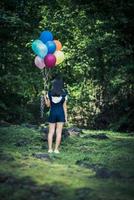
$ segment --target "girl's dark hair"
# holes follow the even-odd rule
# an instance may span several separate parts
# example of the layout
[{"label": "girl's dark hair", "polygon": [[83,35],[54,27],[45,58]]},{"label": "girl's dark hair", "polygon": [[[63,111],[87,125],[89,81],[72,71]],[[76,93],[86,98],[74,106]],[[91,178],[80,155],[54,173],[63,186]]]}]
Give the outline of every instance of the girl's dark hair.
[{"label": "girl's dark hair", "polygon": [[57,77],[52,81],[52,85],[51,94],[53,96],[59,96],[63,95],[64,91],[63,87],[64,89],[64,85],[63,80],[61,77]]}]

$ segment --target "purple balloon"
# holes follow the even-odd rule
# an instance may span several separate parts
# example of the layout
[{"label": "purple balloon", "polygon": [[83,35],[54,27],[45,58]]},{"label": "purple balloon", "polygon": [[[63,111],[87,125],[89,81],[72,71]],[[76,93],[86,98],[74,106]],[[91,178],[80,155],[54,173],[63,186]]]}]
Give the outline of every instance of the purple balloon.
[{"label": "purple balloon", "polygon": [[53,54],[49,54],[44,58],[44,62],[46,66],[46,67],[50,68],[55,66],[56,62],[56,58]]}]

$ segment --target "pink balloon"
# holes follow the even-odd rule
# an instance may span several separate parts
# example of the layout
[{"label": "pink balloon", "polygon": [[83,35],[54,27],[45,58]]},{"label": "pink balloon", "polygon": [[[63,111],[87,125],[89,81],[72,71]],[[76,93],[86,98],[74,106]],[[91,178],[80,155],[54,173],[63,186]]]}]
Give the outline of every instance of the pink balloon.
[{"label": "pink balloon", "polygon": [[34,61],[36,66],[40,69],[43,69],[45,66],[44,59],[43,59],[38,56],[36,56]]},{"label": "pink balloon", "polygon": [[56,58],[55,55],[51,54],[49,54],[44,58],[44,62],[46,66],[46,67],[50,68],[55,66],[56,62]]}]

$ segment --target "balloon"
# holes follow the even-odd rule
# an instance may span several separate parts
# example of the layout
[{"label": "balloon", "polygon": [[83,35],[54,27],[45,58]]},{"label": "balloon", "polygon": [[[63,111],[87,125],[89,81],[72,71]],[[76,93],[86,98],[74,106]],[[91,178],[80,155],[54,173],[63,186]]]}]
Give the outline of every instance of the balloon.
[{"label": "balloon", "polygon": [[32,48],[35,54],[42,58],[43,58],[47,55],[48,51],[47,47],[43,42],[39,40],[35,40],[32,44]]},{"label": "balloon", "polygon": [[57,65],[63,62],[63,61],[65,57],[63,52],[61,51],[56,51],[54,54],[56,58],[56,65]]},{"label": "balloon", "polygon": [[56,40],[54,40],[54,41],[56,45],[56,50],[61,50],[62,49],[62,45],[60,41]]},{"label": "balloon", "polygon": [[52,41],[47,41],[46,45],[48,49],[48,55],[50,53],[51,54],[55,52],[56,48],[56,44]]},{"label": "balloon", "polygon": [[44,62],[46,66],[46,67],[50,68],[55,66],[56,60],[56,59],[55,55],[51,54],[49,54],[44,58]]},{"label": "balloon", "polygon": [[36,66],[40,69],[43,69],[45,66],[44,59],[43,59],[38,56],[36,56],[34,61]]},{"label": "balloon", "polygon": [[47,31],[43,31],[41,34],[39,39],[44,43],[46,43],[48,41],[52,41],[53,40],[53,36],[51,32]]}]

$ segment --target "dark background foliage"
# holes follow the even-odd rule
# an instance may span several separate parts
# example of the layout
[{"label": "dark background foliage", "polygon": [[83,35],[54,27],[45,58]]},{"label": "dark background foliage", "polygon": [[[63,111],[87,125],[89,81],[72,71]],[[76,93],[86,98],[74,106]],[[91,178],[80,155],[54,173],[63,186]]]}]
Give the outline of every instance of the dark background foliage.
[{"label": "dark background foliage", "polygon": [[[1,98],[0,102],[1,114],[1,119],[13,123],[20,123],[24,122],[35,123],[40,123],[40,94],[43,89],[43,84],[42,75],[39,69],[34,66],[34,55],[31,49],[31,42],[39,37],[40,32],[47,29],[53,32],[55,38],[62,42],[66,58],[63,63],[51,70],[49,79],[49,83],[54,75],[59,73],[63,76],[69,95],[68,107],[69,111],[69,119],[70,123],[74,123],[80,126],[97,129],[105,129],[109,128],[115,130],[132,131],[134,127],[133,121],[134,117],[134,53],[134,39],[133,35],[134,29],[134,4],[133,0],[112,0],[108,1],[102,0],[97,0],[91,1],[85,0],[53,0],[49,1],[45,0],[2,0],[1,3],[1,68]],[[44,122],[47,116],[47,110],[46,108]]]}]

